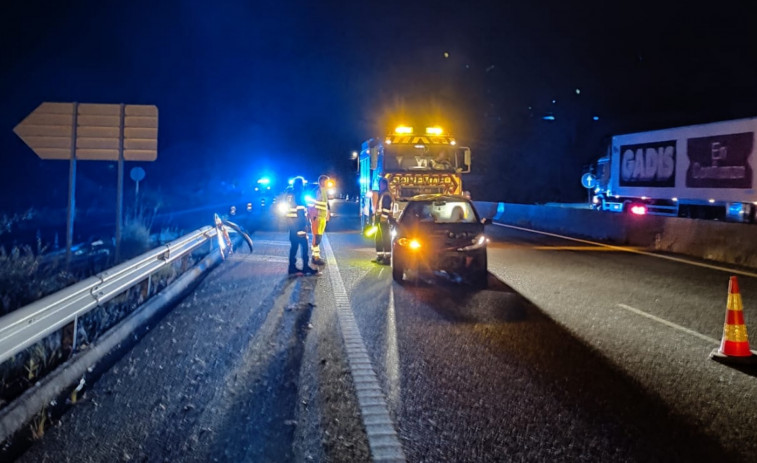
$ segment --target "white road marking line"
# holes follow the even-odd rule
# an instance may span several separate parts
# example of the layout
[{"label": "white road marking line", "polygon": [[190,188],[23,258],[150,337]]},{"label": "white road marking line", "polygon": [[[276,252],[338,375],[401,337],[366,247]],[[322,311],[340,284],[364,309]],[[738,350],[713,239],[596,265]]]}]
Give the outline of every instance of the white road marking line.
[{"label": "white road marking line", "polygon": [[757,278],[757,273],[740,270],[692,261],[685,259],[639,250],[628,247],[615,246],[597,242],[541,231],[510,225],[498,223],[493,224],[498,226],[515,229],[559,238],[612,249],[619,251],[632,253],[669,260],[676,262],[710,269],[723,272]]},{"label": "white road marking line", "polygon": [[617,306],[641,316],[645,317],[675,329],[694,336],[719,346],[720,341],[687,328],[643,311],[627,305],[618,302]]},{"label": "white road marking line", "polygon": [[254,239],[253,242],[254,245],[262,245],[283,246],[289,246],[290,242],[287,240],[262,240]]},{"label": "white road marking line", "polygon": [[227,260],[242,261],[269,262],[288,263],[288,257],[283,257],[279,255],[271,255],[251,254],[247,254],[243,252],[237,253],[236,252],[227,257]]},{"label": "white road marking line", "polygon": [[389,302],[387,310],[386,332],[385,339],[386,350],[385,367],[388,384],[388,399],[394,408],[398,409],[401,395],[400,383],[400,367],[397,332],[396,321],[396,316],[394,298],[394,284],[390,284]]},{"label": "white road marking line", "polygon": [[405,462],[406,460],[393,423],[389,414],[387,405],[352,311],[349,299],[328,239],[325,235],[322,242],[323,254],[327,261],[327,269],[335,298],[337,314],[352,376],[354,381],[362,418],[368,439],[373,462]]}]

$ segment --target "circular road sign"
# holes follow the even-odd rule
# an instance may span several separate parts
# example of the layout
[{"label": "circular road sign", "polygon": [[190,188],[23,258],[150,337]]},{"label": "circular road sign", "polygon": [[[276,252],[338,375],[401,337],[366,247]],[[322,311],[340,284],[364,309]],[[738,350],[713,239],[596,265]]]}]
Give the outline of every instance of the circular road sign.
[{"label": "circular road sign", "polygon": [[595,176],[593,174],[589,173],[585,173],[582,177],[581,179],[581,183],[584,188],[591,189],[596,187],[597,185],[597,180]]},{"label": "circular road sign", "polygon": [[135,167],[131,169],[130,174],[131,179],[136,182],[139,182],[145,178],[145,171],[143,168],[139,167]]}]

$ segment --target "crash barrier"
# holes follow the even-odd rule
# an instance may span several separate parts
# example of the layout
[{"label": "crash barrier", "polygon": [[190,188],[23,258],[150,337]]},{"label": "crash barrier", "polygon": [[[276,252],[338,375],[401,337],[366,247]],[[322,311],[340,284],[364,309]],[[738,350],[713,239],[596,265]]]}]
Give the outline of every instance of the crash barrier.
[{"label": "crash barrier", "polygon": [[77,333],[76,324],[77,319],[96,307],[105,303],[128,290],[135,285],[147,280],[149,285],[151,276],[178,259],[183,257],[208,242],[212,244],[215,237],[223,258],[232,244],[226,225],[243,235],[252,253],[252,241],[236,224],[222,220],[216,215],[214,220],[215,226],[208,226],[190,233],[171,242],[66,288],[8,314],[0,318],[0,363],[39,341],[51,333],[70,323],[74,323],[73,333]]},{"label": "crash barrier", "polygon": [[474,202],[482,216],[491,218],[496,222],[571,236],[608,242],[689,256],[719,262],[757,268],[757,229],[755,225],[652,215],[638,215],[567,207],[484,202]]},{"label": "crash barrier", "polygon": [[[156,293],[97,341],[44,377],[36,379],[34,385],[0,410],[0,440],[9,446],[8,439],[50,404],[54,404],[57,396],[78,382],[80,387],[84,385],[85,377],[101,359],[164,308],[168,306],[232,251],[232,247],[244,239],[251,252],[253,248],[251,238],[236,224],[215,217],[215,226],[204,227],[162,246],[30,304],[0,318],[0,363],[8,361],[20,352],[27,352],[43,339],[65,327],[72,327],[74,338],[70,351],[76,353],[76,323],[83,315],[146,282],[148,287],[146,294]],[[159,282],[155,283],[157,291],[151,291],[152,278],[160,278],[158,273],[209,244],[207,255],[201,262],[187,269],[163,290]],[[234,240],[230,239],[227,227],[238,233]]]},{"label": "crash barrier", "polygon": [[218,233],[216,227],[207,226],[92,277],[86,279],[8,314],[0,318],[0,363],[39,341],[51,333],[70,323],[76,323],[77,319],[94,308],[108,301],[146,279],[175,260],[180,258],[206,243]]}]

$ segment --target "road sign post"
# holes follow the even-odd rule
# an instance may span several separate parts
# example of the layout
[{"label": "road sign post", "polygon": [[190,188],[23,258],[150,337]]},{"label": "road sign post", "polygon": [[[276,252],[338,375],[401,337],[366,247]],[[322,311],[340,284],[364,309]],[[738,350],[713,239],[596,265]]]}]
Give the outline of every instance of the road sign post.
[{"label": "road sign post", "polygon": [[69,160],[71,166],[69,176],[69,193],[67,217],[67,263],[69,262],[73,238],[73,225],[75,213],[76,160],[114,161],[118,163],[116,236],[118,256],[120,246],[122,215],[123,161],[156,161],[157,155],[158,109],[153,105],[97,104],[79,103],[56,103],[44,102],[14,128],[15,133],[42,159]]},{"label": "road sign post", "polygon": [[597,179],[595,175],[591,173],[584,173],[581,179],[581,183],[583,187],[587,189],[588,202],[590,206],[592,202],[592,191],[597,185]]},{"label": "road sign post", "polygon": [[67,269],[70,265],[73,242],[73,227],[75,211],[76,155],[76,129],[77,121],[78,103],[74,102],[72,105],[71,144],[70,151],[69,186],[68,190],[66,234],[66,252],[65,263]]},{"label": "road sign post", "polygon": [[119,128],[118,151],[117,186],[116,217],[116,237],[115,258],[117,262],[120,260],[120,253],[122,237],[123,207],[123,186],[124,152],[124,125],[125,121],[124,104],[121,104],[119,108]]}]

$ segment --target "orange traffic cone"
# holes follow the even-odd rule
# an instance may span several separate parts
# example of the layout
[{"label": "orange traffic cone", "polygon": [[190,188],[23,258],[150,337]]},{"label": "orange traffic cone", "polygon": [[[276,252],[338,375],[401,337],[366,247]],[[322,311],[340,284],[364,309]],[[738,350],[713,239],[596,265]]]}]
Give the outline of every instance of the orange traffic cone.
[{"label": "orange traffic cone", "polygon": [[726,315],[723,333],[723,337],[719,349],[714,349],[710,355],[712,359],[729,363],[753,363],[757,358],[756,353],[750,350],[748,339],[746,326],[744,320],[742,300],[739,290],[737,276],[731,276],[729,284]]}]

